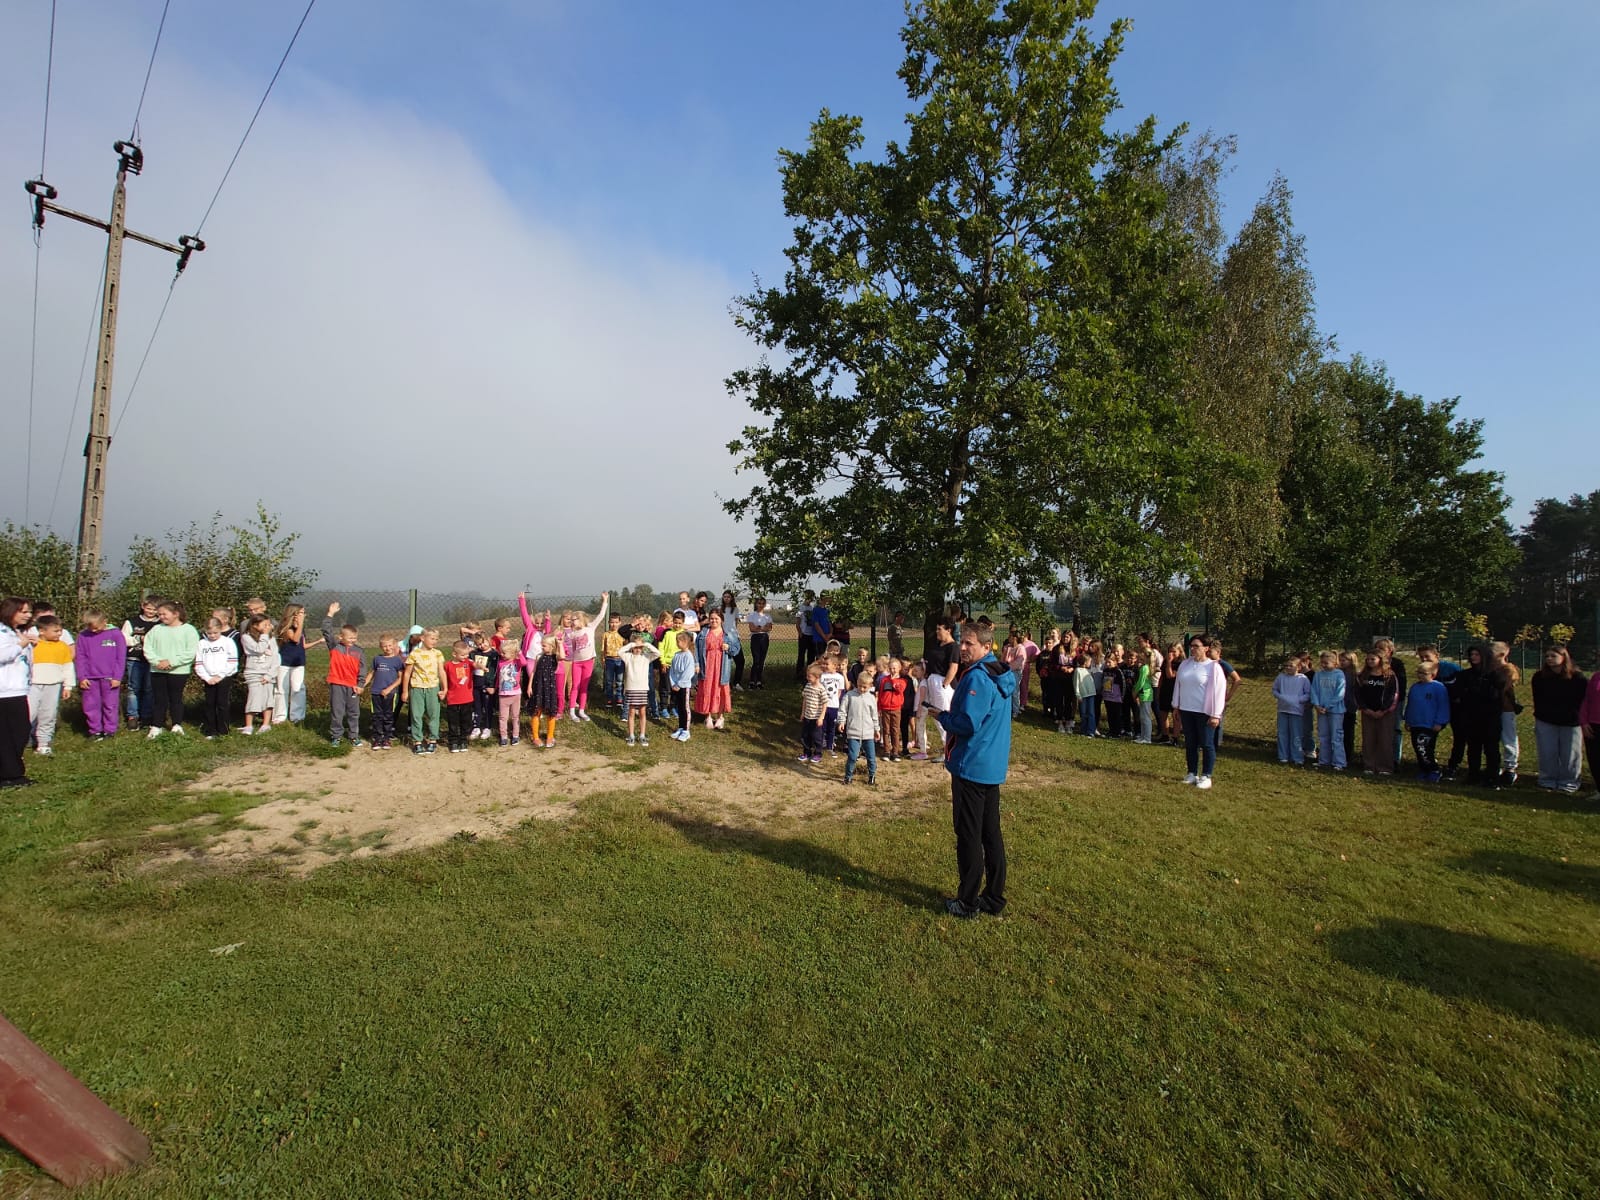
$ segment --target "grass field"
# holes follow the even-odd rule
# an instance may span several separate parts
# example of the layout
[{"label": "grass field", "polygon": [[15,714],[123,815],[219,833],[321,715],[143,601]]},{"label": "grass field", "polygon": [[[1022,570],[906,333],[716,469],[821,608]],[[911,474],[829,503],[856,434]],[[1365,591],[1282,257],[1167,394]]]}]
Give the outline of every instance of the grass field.
[{"label": "grass field", "polygon": [[[1029,720],[1019,723],[1005,808],[1013,901],[1005,919],[958,923],[939,914],[955,872],[947,806],[936,766],[886,765],[925,776],[895,817],[737,822],[707,804],[694,782],[590,797],[568,821],[528,823],[509,837],[337,864],[297,879],[267,860],[243,869],[140,870],[140,861],[197,833],[175,824],[210,810],[238,824],[260,797],[187,793],[181,784],[227,759],[343,755],[306,731],[224,743],[124,740],[92,747],[65,733],[54,761],[32,763],[41,786],[0,806],[0,1009],[154,1139],[148,1166],[85,1194],[108,1197],[480,1195],[1594,1196],[1600,1169],[1600,813],[1587,802],[1321,776],[1279,768],[1248,728],[1233,736],[1210,794],[1180,787],[1177,751],[1062,738]],[[654,763],[675,753],[759,793],[789,764],[792,695],[740,695],[732,733],[636,752]],[[22,1159],[0,1154],[0,1198],[57,1193]],[[624,755],[610,716],[569,736],[597,755]],[[548,786],[530,750],[526,786]],[[805,786],[845,793],[832,772]]]}]

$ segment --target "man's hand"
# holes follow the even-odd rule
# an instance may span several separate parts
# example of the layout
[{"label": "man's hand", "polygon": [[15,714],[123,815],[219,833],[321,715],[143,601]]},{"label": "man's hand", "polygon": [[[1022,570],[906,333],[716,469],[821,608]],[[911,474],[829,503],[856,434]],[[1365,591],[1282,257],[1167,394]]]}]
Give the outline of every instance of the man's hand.
[{"label": "man's hand", "polygon": [[334,601],[329,606],[327,610],[327,616],[331,618],[338,614],[341,610],[341,606],[338,601]]}]

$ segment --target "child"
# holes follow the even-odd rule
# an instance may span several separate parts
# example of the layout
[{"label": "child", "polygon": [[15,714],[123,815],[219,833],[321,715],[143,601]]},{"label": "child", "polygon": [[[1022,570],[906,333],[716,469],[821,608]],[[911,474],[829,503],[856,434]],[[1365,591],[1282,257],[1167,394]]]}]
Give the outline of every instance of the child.
[{"label": "child", "polygon": [[687,743],[691,738],[689,714],[690,708],[690,690],[698,671],[694,636],[686,630],[680,630],[675,634],[668,632],[666,636],[670,645],[676,645],[678,651],[671,657],[670,667],[663,675],[671,690],[673,708],[678,719],[678,729],[671,735],[677,740]]},{"label": "child", "polygon": [[1359,716],[1357,703],[1359,682],[1358,666],[1354,651],[1343,651],[1339,657],[1340,670],[1345,675],[1345,711],[1342,735],[1344,754],[1347,763],[1354,763],[1355,734]]},{"label": "child", "polygon": [[1410,687],[1405,706],[1405,723],[1409,730],[1418,765],[1418,780],[1434,784],[1441,779],[1436,756],[1438,734],[1450,720],[1450,697],[1443,684],[1437,681],[1437,664],[1423,659],[1418,666],[1418,682]]},{"label": "child", "polygon": [[[840,700],[847,687],[847,680],[841,669],[841,661],[836,654],[824,656],[825,669],[821,676],[821,683],[827,699],[827,709],[823,726],[823,738],[830,757],[837,757],[836,742],[835,738]],[[869,676],[873,673],[867,670]]]},{"label": "child", "polygon": [[413,754],[431,754],[436,751],[440,716],[439,691],[445,656],[437,649],[439,637],[437,629],[427,629],[420,634],[421,641],[407,656],[401,684],[401,699],[409,705],[411,736]]},{"label": "child", "polygon": [[911,737],[906,741],[912,752],[909,756],[912,761],[928,761],[928,745],[926,737],[926,723],[928,710],[926,700],[926,666],[919,660],[912,663],[908,671],[908,705],[912,716]]},{"label": "child", "polygon": [[[660,659],[660,651],[646,642],[644,632],[633,628],[628,643],[619,656],[619,664],[622,668],[622,693],[627,711],[627,745],[648,746],[647,727],[650,692],[650,665]],[[638,727],[637,741],[633,733],[636,719]]]},{"label": "child", "polygon": [[472,728],[469,737],[473,739],[487,739],[494,736],[498,702],[496,685],[499,656],[493,645],[493,637],[480,632],[469,641],[472,646],[469,657],[473,667],[473,694]]},{"label": "child", "polygon": [[[602,648],[604,656],[604,696],[606,704],[621,709],[624,703],[624,664],[621,654],[627,639],[621,629],[622,619],[620,614],[613,614],[609,619],[609,627],[602,639]],[[631,716],[630,712],[630,742],[631,738]]]},{"label": "child", "polygon": [[[561,639],[547,634],[540,641],[540,652],[534,662],[529,676],[528,695],[534,746],[541,748],[553,748],[560,701],[560,658],[562,651]],[[545,718],[547,728],[541,736],[540,718]]]},{"label": "child", "polygon": [[365,652],[357,645],[358,631],[354,625],[344,624],[336,633],[332,620],[341,610],[340,602],[335,601],[330,604],[322,628],[322,634],[329,651],[328,681],[331,712],[331,741],[334,746],[340,745],[342,737],[347,735],[352,745],[358,747],[363,744],[359,736],[359,696],[362,689],[362,676],[365,669]]},{"label": "child", "polygon": [[272,728],[277,702],[277,681],[280,659],[272,620],[262,613],[247,618],[241,641],[245,653],[243,675],[246,686],[246,695],[243,733],[248,736],[256,732],[253,726],[254,718],[259,715],[261,719],[260,733]]},{"label": "child", "polygon": [[[901,728],[901,715],[905,700],[907,682],[901,673],[903,664],[896,657],[888,660],[888,672],[877,681],[877,709],[881,725],[881,741],[889,762],[899,762],[902,753]],[[869,770],[875,773],[875,757],[869,753]]]},{"label": "child", "polygon": [[124,702],[130,729],[139,729],[142,721],[148,719],[151,706],[149,665],[143,656],[143,638],[159,621],[156,608],[157,600],[154,596],[147,596],[140,600],[139,612],[124,622],[121,629],[128,648],[125,672]]},{"label": "child", "polygon": [[1073,658],[1073,687],[1078,709],[1078,734],[1089,737],[1097,737],[1097,686],[1086,657],[1081,653]]},{"label": "child", "polygon": [[120,686],[126,665],[126,640],[121,630],[109,627],[104,612],[90,608],[83,613],[86,626],[80,633],[75,649],[75,671],[81,691],[81,700],[90,736],[95,740],[104,740],[118,731]]},{"label": "child", "polygon": [[1347,681],[1344,672],[1340,669],[1338,655],[1331,651],[1323,651],[1319,657],[1319,668],[1311,682],[1311,704],[1315,711],[1318,728],[1318,766],[1343,771],[1347,765],[1343,732],[1346,709]]},{"label": "child", "polygon": [[1310,698],[1311,683],[1299,670],[1299,660],[1296,655],[1283,659],[1279,675],[1274,680],[1272,691],[1277,703],[1277,750],[1279,764],[1304,765],[1305,758],[1303,737],[1304,713]]},{"label": "child", "polygon": [[453,645],[453,658],[446,662],[443,669],[444,696],[449,753],[467,752],[471,730],[475,696],[473,668],[470,658],[472,643],[466,639],[460,639]]},{"label": "child", "polygon": [[1102,673],[1101,692],[1108,719],[1110,738],[1120,738],[1124,733],[1123,723],[1124,711],[1122,692],[1122,678],[1119,668],[1121,659],[1115,648],[1108,657]]},{"label": "child", "polygon": [[496,654],[501,653],[505,643],[509,639],[511,626],[510,618],[497,618],[493,624],[493,634],[491,640],[491,647]]},{"label": "child", "polygon": [[802,691],[800,727],[801,754],[798,761],[815,765],[821,763],[821,733],[824,722],[828,720],[829,705],[827,691],[821,682],[824,674],[822,663],[812,662],[806,667],[806,682]]},{"label": "child", "polygon": [[523,665],[515,651],[515,642],[507,636],[501,641],[499,649],[494,652],[494,688],[497,707],[499,744],[503,747],[517,745],[520,740],[520,717],[519,708],[522,691],[521,681]]},{"label": "child", "polygon": [[[1135,671],[1131,688],[1131,698],[1137,707],[1138,719],[1138,731],[1135,744],[1150,745],[1153,741],[1155,684],[1152,675],[1149,652],[1136,656],[1137,667]],[[1148,639],[1140,639],[1148,647]]]},{"label": "child", "polygon": [[390,634],[380,638],[379,653],[372,661],[362,686],[370,690],[373,714],[373,751],[390,749],[395,735],[395,693],[399,689],[407,660],[400,652],[398,640]]},{"label": "child", "polygon": [[72,689],[76,686],[73,645],[64,639],[65,631],[59,618],[51,612],[37,618],[33,629],[38,639],[33,648],[33,664],[29,697],[33,740],[39,754],[45,756],[53,755],[53,738],[58,722],[61,702],[70,697]]},{"label": "child", "polygon": [[1394,770],[1393,735],[1399,698],[1398,680],[1387,657],[1378,650],[1367,653],[1364,669],[1359,676],[1356,695],[1361,718],[1363,768],[1367,774],[1391,775]]},{"label": "child", "polygon": [[194,670],[204,687],[204,713],[202,731],[208,741],[228,732],[232,679],[239,669],[238,649],[227,633],[224,622],[214,615],[206,624],[205,636],[197,646]]},{"label": "child", "polygon": [[854,688],[860,674],[871,666],[868,647],[862,647],[858,649],[856,660],[851,663],[846,673],[849,688]]},{"label": "child", "polygon": [[678,634],[684,631],[682,617],[672,612],[663,612],[658,619],[656,630],[656,641],[663,654],[662,668],[657,679],[657,701],[658,719],[669,720],[674,710],[674,686],[669,678],[671,661],[676,655],[679,642]]},{"label": "child", "polygon": [[179,602],[167,600],[157,605],[157,614],[161,623],[146,633],[143,647],[145,656],[151,667],[152,710],[148,737],[154,739],[164,732],[163,726],[170,715],[172,733],[183,735],[183,692],[190,676],[199,640],[198,631],[185,621],[185,610]]},{"label": "child", "polygon": [[[858,673],[856,688],[843,696],[839,724],[845,736],[847,749],[844,782],[847,786],[852,783],[858,758],[865,753],[869,786],[875,786],[877,761],[876,742],[880,728],[887,728],[886,716],[880,713],[880,701],[888,694],[881,690],[885,683],[898,682],[903,690],[904,682],[892,673],[879,682],[880,693],[874,695],[869,671]],[[895,712],[895,729],[898,734],[898,712]]]},{"label": "child", "polygon": [[[1302,743],[1305,757],[1308,763],[1315,767],[1317,756],[1317,726],[1316,713],[1313,705],[1308,703],[1304,710],[1302,725]],[[1311,652],[1303,650],[1297,655],[1297,667],[1299,672],[1310,684],[1315,672]]]}]

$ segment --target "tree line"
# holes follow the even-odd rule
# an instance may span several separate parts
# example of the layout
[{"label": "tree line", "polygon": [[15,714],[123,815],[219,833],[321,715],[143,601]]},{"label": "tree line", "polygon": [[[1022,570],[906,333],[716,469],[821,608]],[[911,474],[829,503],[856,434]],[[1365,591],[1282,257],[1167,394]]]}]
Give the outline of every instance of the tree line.
[{"label": "tree line", "polygon": [[1362,620],[1459,619],[1471,611],[1548,622],[1552,604],[1581,607],[1595,540],[1593,503],[1587,509],[1587,555],[1546,549],[1584,520],[1545,500],[1520,538],[1512,534],[1501,475],[1483,465],[1483,422],[1460,417],[1457,401],[1407,393],[1380,361],[1341,352],[1315,325],[1314,283],[1286,179],[1274,178],[1234,237],[1226,236],[1220,187],[1235,149],[1233,139],[1121,120],[1112,70],[1130,29],[1120,20],[1096,37],[1087,0],[928,0],[909,8],[900,73],[911,105],[902,138],[867,156],[860,118],[822,110],[803,149],[780,151],[783,206],[794,227],[783,280],[737,298],[733,313],[762,356],[727,379],[727,390],[759,416],[728,449],[759,481],[725,507],[752,527],[739,567],[748,583],[777,593],[812,578],[935,614],[953,596],[979,596],[1026,615],[1060,592],[1092,587],[1105,616],[1128,628],[1170,621],[1184,597],[1198,597],[1235,644],[1317,643]]}]

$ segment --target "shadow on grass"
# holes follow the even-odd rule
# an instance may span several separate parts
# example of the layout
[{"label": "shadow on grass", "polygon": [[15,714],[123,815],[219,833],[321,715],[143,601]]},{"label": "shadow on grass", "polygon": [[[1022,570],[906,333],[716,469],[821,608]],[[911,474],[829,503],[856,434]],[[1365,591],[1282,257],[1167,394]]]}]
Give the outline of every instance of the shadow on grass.
[{"label": "shadow on grass", "polygon": [[824,881],[879,895],[911,907],[939,909],[945,897],[936,889],[902,879],[892,877],[858,866],[836,853],[799,838],[778,837],[756,830],[725,825],[678,813],[653,811],[650,818],[674,829],[696,845],[715,851],[736,850],[752,854],[784,867],[804,872]]},{"label": "shadow on grass", "polygon": [[1600,903],[1600,867],[1570,863],[1523,854],[1492,850],[1479,850],[1470,855],[1451,860],[1446,864],[1455,869],[1503,877],[1524,885],[1549,891],[1570,893]]},{"label": "shadow on grass", "polygon": [[1384,919],[1371,926],[1339,931],[1328,940],[1335,956],[1347,964],[1413,986],[1425,988],[1442,997],[1475,1001],[1542,1024],[1561,1026],[1590,1039],[1600,1039],[1600,1013],[1593,1001],[1600,992],[1600,968],[1585,958],[1557,948],[1522,944],[1408,921]]}]

